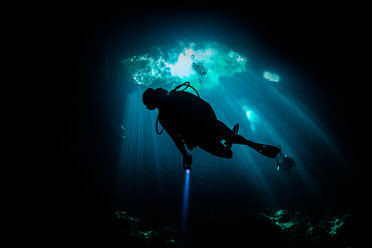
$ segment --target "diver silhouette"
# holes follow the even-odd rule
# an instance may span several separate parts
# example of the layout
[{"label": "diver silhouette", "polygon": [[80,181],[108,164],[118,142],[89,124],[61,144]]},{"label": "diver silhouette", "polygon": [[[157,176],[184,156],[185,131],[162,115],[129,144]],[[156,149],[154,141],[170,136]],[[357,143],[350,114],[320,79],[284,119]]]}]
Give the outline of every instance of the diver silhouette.
[{"label": "diver silhouette", "polygon": [[277,168],[278,172],[279,170],[290,171],[292,167],[296,167],[295,160],[287,155],[283,155],[282,151],[280,151],[280,152],[276,158]]},{"label": "diver silhouette", "polygon": [[[169,92],[162,88],[153,89],[149,87],[143,94],[143,102],[149,110],[154,110],[156,107],[159,111],[158,120],[172,139],[176,146],[183,156],[184,169],[191,169],[192,156],[186,151],[185,144],[189,151],[198,146],[204,150],[216,156],[226,158],[232,158],[232,152],[231,148],[233,144],[238,144],[247,145],[263,155],[268,157],[273,158],[280,152],[280,148],[269,145],[264,145],[250,141],[238,134],[239,124],[235,125],[233,129],[228,128],[224,123],[218,120],[210,104],[200,98],[198,92],[187,82],[177,87]],[[198,96],[184,91],[188,87],[193,88]],[[182,92],[177,90],[182,86],[187,86]],[[224,144],[221,142],[225,140]]]}]

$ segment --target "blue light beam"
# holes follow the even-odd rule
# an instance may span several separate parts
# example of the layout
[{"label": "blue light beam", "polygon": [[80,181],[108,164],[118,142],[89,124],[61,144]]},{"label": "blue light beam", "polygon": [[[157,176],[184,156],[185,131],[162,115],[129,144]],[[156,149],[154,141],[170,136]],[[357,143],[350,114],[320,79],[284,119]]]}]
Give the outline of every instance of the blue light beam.
[{"label": "blue light beam", "polygon": [[186,234],[187,222],[188,206],[189,192],[190,173],[190,170],[186,170],[185,177],[184,193],[183,200],[182,208],[181,223],[181,234],[184,238]]}]

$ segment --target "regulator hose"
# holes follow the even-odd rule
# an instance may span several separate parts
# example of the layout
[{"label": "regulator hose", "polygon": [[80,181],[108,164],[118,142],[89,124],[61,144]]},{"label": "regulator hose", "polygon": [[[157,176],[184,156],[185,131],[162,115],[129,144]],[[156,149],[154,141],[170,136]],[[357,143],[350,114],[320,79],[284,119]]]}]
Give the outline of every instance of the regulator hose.
[{"label": "regulator hose", "polygon": [[184,83],[180,85],[179,85],[172,90],[171,92],[176,91],[180,88],[184,86],[187,86],[183,89],[179,91],[184,91],[189,87],[191,87],[195,92],[200,99],[200,96],[197,90],[192,86],[191,86],[190,82],[186,82]]},{"label": "regulator hose", "polygon": [[159,114],[158,114],[156,122],[156,132],[158,135],[163,134],[161,133],[165,130],[164,129],[163,127],[161,131],[158,130],[159,116]]}]

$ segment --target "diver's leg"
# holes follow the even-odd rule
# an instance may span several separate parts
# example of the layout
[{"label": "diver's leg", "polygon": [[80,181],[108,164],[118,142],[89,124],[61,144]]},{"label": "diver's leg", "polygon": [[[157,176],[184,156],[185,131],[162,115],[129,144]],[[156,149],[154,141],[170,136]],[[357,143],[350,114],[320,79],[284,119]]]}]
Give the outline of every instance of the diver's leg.
[{"label": "diver's leg", "polygon": [[217,136],[222,140],[227,140],[232,138],[236,135],[233,130],[232,130],[228,127],[222,122],[218,120],[217,121],[216,126],[217,132]]},{"label": "diver's leg", "polygon": [[218,128],[219,134],[219,138],[221,138],[221,140],[225,140],[233,144],[244,144],[249,146],[253,146],[258,143],[250,141],[244,138],[243,136],[235,134],[234,131],[227,127],[223,122],[219,121],[217,121]]},{"label": "diver's leg", "polygon": [[253,142],[244,138],[243,136],[236,134],[226,126],[223,122],[219,121],[217,121],[217,127],[219,131],[219,138],[226,141],[231,144],[240,144],[247,145],[263,155],[266,156],[273,158],[280,152],[280,149],[276,147],[270,145],[266,145]]},{"label": "diver's leg", "polygon": [[219,141],[213,141],[215,142],[207,143],[202,143],[198,145],[199,147],[208,152],[216,156],[226,158],[231,158],[232,156],[232,152],[230,148],[228,148],[225,146]]},{"label": "diver's leg", "polygon": [[234,135],[236,136],[232,138],[232,143],[239,144],[243,144],[247,145],[263,155],[271,158],[275,158],[280,151],[281,151],[280,148],[270,145],[261,144],[253,142],[244,138],[243,136],[239,135]]}]

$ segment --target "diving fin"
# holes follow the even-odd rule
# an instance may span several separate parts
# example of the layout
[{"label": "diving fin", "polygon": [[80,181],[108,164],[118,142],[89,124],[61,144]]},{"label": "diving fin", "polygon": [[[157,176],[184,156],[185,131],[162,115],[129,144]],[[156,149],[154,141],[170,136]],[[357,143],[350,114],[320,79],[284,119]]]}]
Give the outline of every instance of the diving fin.
[{"label": "diving fin", "polygon": [[253,146],[249,145],[250,147],[254,149],[258,152],[263,155],[271,158],[275,158],[280,151],[280,148],[273,146],[269,145],[265,145],[256,143]]}]

